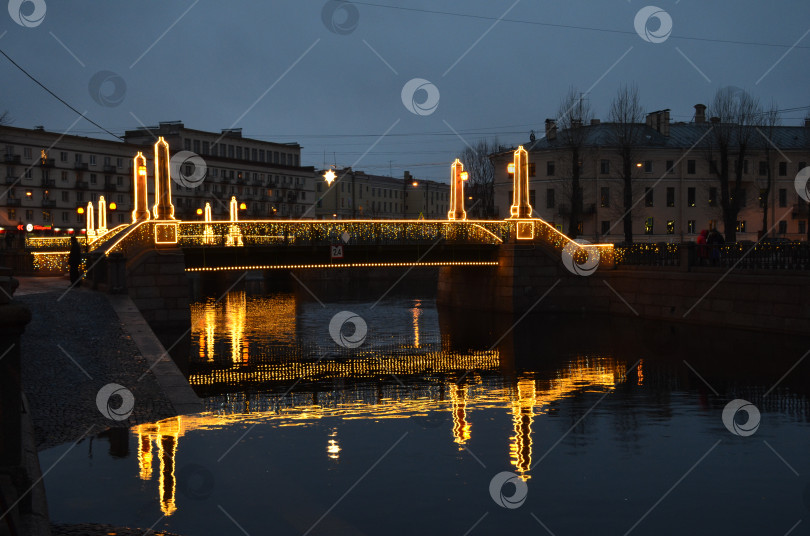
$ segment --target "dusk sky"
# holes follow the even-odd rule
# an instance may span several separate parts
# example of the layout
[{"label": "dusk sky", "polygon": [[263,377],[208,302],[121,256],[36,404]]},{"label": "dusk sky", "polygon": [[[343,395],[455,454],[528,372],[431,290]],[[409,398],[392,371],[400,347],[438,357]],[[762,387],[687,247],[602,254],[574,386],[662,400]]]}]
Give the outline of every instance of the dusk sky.
[{"label": "dusk sky", "polygon": [[[646,22],[648,42],[636,30],[633,19],[646,4],[637,0],[574,0],[567,2],[524,0],[454,2],[417,0],[395,6],[393,1],[340,3],[333,0],[277,0],[265,2],[197,0],[121,2],[36,0],[21,3],[25,26],[11,18],[21,0],[11,0],[8,13],[0,14],[0,48],[48,88],[102,126],[121,136],[126,129],[180,119],[190,128],[215,131],[228,127],[243,128],[243,135],[264,140],[301,143],[304,165],[338,164],[378,174],[401,176],[404,169],[421,178],[447,180],[451,160],[469,143],[497,137],[504,146],[526,142],[530,128],[542,135],[544,119],[553,117],[569,85],[586,92],[597,118],[606,119],[609,103],[621,83],[637,82],[644,108],[651,111],[670,107],[674,121],[691,121],[694,103],[709,103],[717,88],[737,85],[765,102],[775,99],[787,125],[800,125],[810,103],[810,3],[781,0],[770,2],[744,0],[732,2],[656,1],[658,16],[671,18],[672,30],[668,37],[655,16]],[[46,130],[110,138],[39,87],[5,58],[0,57],[0,111],[7,109],[16,127],[44,126]],[[416,82],[415,101],[402,96],[403,87],[413,78],[425,79],[437,89]],[[421,105],[427,97],[439,103],[424,103],[421,116],[408,110],[405,103]]]}]

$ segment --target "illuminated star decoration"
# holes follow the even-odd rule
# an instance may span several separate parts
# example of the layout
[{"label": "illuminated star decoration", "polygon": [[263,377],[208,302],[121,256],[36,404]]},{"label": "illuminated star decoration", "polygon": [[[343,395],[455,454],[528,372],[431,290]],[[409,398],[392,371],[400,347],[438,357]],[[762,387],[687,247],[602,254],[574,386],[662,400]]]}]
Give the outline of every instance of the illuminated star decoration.
[{"label": "illuminated star decoration", "polygon": [[324,178],[328,185],[331,186],[332,182],[334,181],[336,177],[336,173],[331,169],[330,169],[324,174]]}]

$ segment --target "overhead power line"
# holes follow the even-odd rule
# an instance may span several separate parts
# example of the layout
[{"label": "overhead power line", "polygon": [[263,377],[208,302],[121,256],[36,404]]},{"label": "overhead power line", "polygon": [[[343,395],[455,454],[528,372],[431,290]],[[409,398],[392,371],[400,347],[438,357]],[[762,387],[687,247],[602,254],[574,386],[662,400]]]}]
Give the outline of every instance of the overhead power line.
[{"label": "overhead power line", "polygon": [[[585,26],[550,23],[537,21],[501,18],[493,16],[488,16],[408,7],[396,6],[351,0],[353,4],[380,8],[459,17],[503,22],[548,27],[589,31],[630,35],[636,35],[636,31],[622,30]],[[670,35],[670,39],[711,42],[730,44],[784,48],[810,49],[810,46],[803,46],[787,44],[732,40]]]},{"label": "overhead power line", "polygon": [[21,66],[18,64],[1,49],[0,50],[0,54],[1,54],[18,69],[38,85],[64,105],[81,117],[90,123],[99,128],[108,134],[123,141],[124,138],[113,133],[86,116],[85,114],[80,112],[74,107],[57,95],[37,79]]}]

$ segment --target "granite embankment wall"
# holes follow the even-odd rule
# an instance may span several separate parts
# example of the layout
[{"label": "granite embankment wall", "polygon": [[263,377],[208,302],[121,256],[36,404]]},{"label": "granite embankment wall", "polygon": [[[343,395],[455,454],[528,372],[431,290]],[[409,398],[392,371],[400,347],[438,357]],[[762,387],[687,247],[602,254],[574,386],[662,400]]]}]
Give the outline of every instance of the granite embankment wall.
[{"label": "granite embankment wall", "polygon": [[541,312],[572,312],[605,313],[637,316],[647,319],[800,334],[810,333],[810,274],[800,271],[728,271],[720,268],[694,268],[688,271],[679,267],[651,267],[619,266],[612,268],[601,268],[588,276],[574,275],[563,266],[558,253],[536,244],[506,244],[501,247],[498,267],[467,269],[463,267],[442,267],[439,274],[438,299],[440,305],[521,314],[529,310]]}]

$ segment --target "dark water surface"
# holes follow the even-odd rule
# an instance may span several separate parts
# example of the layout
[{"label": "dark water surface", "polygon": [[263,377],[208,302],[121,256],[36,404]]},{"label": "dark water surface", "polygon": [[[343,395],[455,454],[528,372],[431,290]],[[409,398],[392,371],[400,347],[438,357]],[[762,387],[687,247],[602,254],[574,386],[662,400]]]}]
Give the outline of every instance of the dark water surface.
[{"label": "dark water surface", "polygon": [[[470,311],[438,310],[432,297],[319,302],[286,292],[258,295],[235,290],[218,303],[205,299],[194,304],[189,379],[206,404],[207,412],[115,431],[81,443],[65,455],[68,445],[41,453],[43,469],[65,456],[46,477],[51,516],[57,522],[97,522],[164,529],[183,534],[502,534],[513,530],[534,534],[806,534],[810,529],[810,427],[808,421],[809,339],[603,318],[528,316],[521,321]],[[734,435],[723,423],[723,409],[735,398],[751,402],[761,413],[760,425],[751,436]],[[364,342],[356,348],[342,348],[329,334],[330,319],[344,310],[357,314],[368,327]],[[739,411],[735,422],[745,434],[746,411]],[[358,335],[351,326],[343,326],[344,340]]]}]

